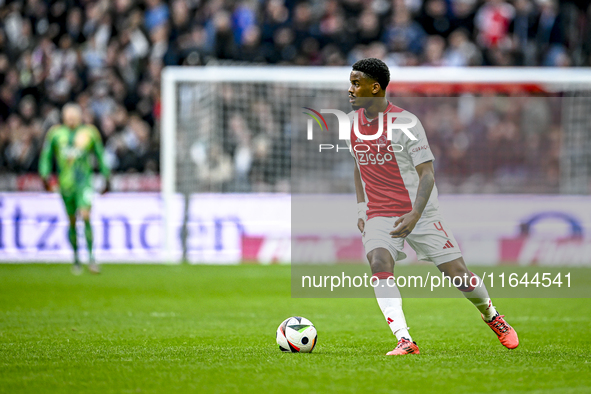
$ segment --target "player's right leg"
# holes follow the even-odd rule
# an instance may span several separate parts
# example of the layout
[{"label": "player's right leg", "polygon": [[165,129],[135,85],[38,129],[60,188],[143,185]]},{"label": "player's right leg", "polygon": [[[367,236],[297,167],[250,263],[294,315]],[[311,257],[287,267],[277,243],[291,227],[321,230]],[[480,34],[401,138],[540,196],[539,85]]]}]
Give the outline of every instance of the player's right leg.
[{"label": "player's right leg", "polygon": [[389,235],[394,222],[392,218],[378,218],[367,220],[363,237],[364,245],[372,273],[372,283],[378,304],[391,330],[398,340],[397,346],[387,355],[419,354],[419,349],[410,336],[402,308],[402,299],[398,288],[393,278],[393,271],[395,263],[394,255],[403,259],[405,254],[401,253],[403,242],[399,239],[392,239]]},{"label": "player's right leg", "polygon": [[76,214],[72,215],[68,214],[69,222],[69,227],[68,232],[69,240],[73,250],[74,256],[74,260],[72,268],[72,273],[79,276],[82,272],[82,268],[78,256],[78,248],[76,228]]},{"label": "player's right leg", "polygon": [[90,220],[90,206],[80,208],[79,212],[84,222],[85,228],[85,236],[89,255],[89,259],[88,268],[91,273],[98,274],[100,273],[100,269],[98,265],[95,260],[93,252],[93,235],[92,228]]},{"label": "player's right leg", "polygon": [[78,275],[82,273],[80,262],[78,256],[78,247],[76,227],[76,200],[74,195],[68,194],[62,194],[62,198],[64,202],[65,207],[69,222],[68,234],[68,238],[73,250],[74,258],[72,269],[72,274]]},{"label": "player's right leg", "polygon": [[395,283],[393,275],[393,270],[395,263],[388,249],[382,248],[376,248],[369,252],[367,256],[369,261],[372,273],[372,283],[378,304],[390,328],[398,341],[397,346],[386,355],[419,354],[418,346],[413,342],[409,333],[402,307],[402,301],[400,293]]}]

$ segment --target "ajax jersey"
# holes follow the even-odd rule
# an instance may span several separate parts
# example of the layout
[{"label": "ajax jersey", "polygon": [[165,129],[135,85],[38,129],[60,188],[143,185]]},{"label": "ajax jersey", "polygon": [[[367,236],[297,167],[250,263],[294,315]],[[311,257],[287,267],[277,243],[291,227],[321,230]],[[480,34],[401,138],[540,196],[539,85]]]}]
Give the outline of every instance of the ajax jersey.
[{"label": "ajax jersey", "polygon": [[[398,217],[411,211],[415,200],[419,181],[419,177],[415,167],[422,163],[434,160],[425,132],[420,122],[414,115],[392,104],[388,103],[381,123],[378,117],[368,120],[365,116],[364,109],[360,109],[349,114],[351,124],[350,139],[347,143],[359,169],[366,201],[368,206],[367,215],[368,219],[375,217]],[[434,186],[428,203],[422,216],[429,216],[437,213],[438,206],[437,197],[437,190]],[[382,134],[375,140],[363,140],[354,133],[354,118],[358,118],[358,132],[363,135],[375,135],[382,124]],[[392,129],[392,137],[390,142],[387,138],[387,119],[389,114],[396,114],[393,123],[401,127]],[[411,133],[417,140],[412,140],[402,129],[402,124],[408,124],[413,119],[417,120],[412,127],[408,127],[406,131]]]}]

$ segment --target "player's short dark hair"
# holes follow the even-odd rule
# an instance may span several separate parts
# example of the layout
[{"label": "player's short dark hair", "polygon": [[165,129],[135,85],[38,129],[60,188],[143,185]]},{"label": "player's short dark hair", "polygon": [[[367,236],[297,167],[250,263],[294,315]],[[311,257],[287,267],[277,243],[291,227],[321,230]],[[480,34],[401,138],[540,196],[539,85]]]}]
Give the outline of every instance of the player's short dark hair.
[{"label": "player's short dark hair", "polygon": [[367,76],[377,81],[382,89],[385,90],[389,83],[390,79],[390,74],[389,70],[387,66],[384,62],[379,59],[375,58],[365,58],[367,59],[362,59],[353,64],[352,68],[354,71],[358,71],[362,72]]}]

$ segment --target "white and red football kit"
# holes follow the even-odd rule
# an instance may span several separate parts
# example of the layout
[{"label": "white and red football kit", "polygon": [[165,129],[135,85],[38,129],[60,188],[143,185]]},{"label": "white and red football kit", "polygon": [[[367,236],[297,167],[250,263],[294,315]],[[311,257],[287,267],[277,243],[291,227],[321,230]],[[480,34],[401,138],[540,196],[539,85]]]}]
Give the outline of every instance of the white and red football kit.
[{"label": "white and red football kit", "polygon": [[[387,117],[389,112],[397,114],[394,124],[408,124],[411,119],[417,119],[414,115],[388,102],[384,115],[382,135],[376,140],[363,140],[355,135],[353,123],[355,112],[349,114],[352,121],[350,142],[351,153],[355,158],[360,173],[365,199],[368,208],[363,241],[366,253],[376,248],[381,247],[388,249],[396,261],[407,257],[403,252],[404,238],[391,238],[390,234],[398,217],[411,211],[416,198],[419,177],[415,167],[422,163],[434,160],[424,129],[418,119],[415,125],[407,129],[417,140],[413,140],[399,128],[393,130],[391,141],[387,140]],[[416,252],[419,259],[430,261],[438,265],[461,257],[461,253],[454,237],[438,212],[437,188],[434,186],[427,204],[420,219],[414,229],[405,239]],[[370,120],[366,119],[364,108],[356,111],[359,124],[358,129],[361,135],[375,135],[378,131],[380,121],[377,117]]]}]

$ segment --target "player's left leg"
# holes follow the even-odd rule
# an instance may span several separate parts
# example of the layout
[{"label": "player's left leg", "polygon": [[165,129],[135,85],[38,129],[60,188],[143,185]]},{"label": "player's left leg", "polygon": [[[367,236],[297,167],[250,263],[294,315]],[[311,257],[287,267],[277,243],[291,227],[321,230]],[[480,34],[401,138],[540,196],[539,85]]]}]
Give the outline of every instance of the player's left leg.
[{"label": "player's left leg", "polygon": [[80,215],[84,222],[85,230],[85,237],[88,251],[89,259],[89,263],[88,268],[90,272],[97,274],[101,272],[95,260],[93,252],[93,235],[92,226],[90,220],[90,207],[80,209]]},{"label": "player's left leg", "polygon": [[[425,260],[433,262],[444,275],[450,278],[454,285],[460,284],[457,288],[463,293],[466,298],[472,302],[481,313],[483,319],[496,334],[503,345],[511,349],[518,346],[518,337],[514,330],[495,309],[490,298],[486,287],[481,279],[467,269],[457,242],[451,231],[445,224],[440,215],[429,217],[421,218],[412,233],[407,236],[406,240],[417,253],[419,260]],[[457,278],[455,283],[452,281]]]},{"label": "player's left leg", "polygon": [[[446,276],[453,280],[453,278],[462,278],[461,285],[457,287],[469,301],[471,301],[480,312],[483,319],[495,333],[503,345],[510,349],[516,348],[519,343],[517,334],[513,328],[504,320],[504,316],[499,314],[493,305],[488,293],[488,291],[481,278],[467,269],[462,256],[451,261],[437,265],[437,268]],[[460,283],[459,279],[454,283]]]},{"label": "player's left leg", "polygon": [[[439,264],[437,267],[453,284],[462,283],[456,288],[461,291],[468,300],[470,300],[481,313],[486,322],[491,321],[497,313],[489,297],[487,289],[478,276],[467,269],[462,256],[451,261]],[[479,284],[479,286],[473,286],[472,284]],[[453,278],[457,278],[455,282]]]}]

